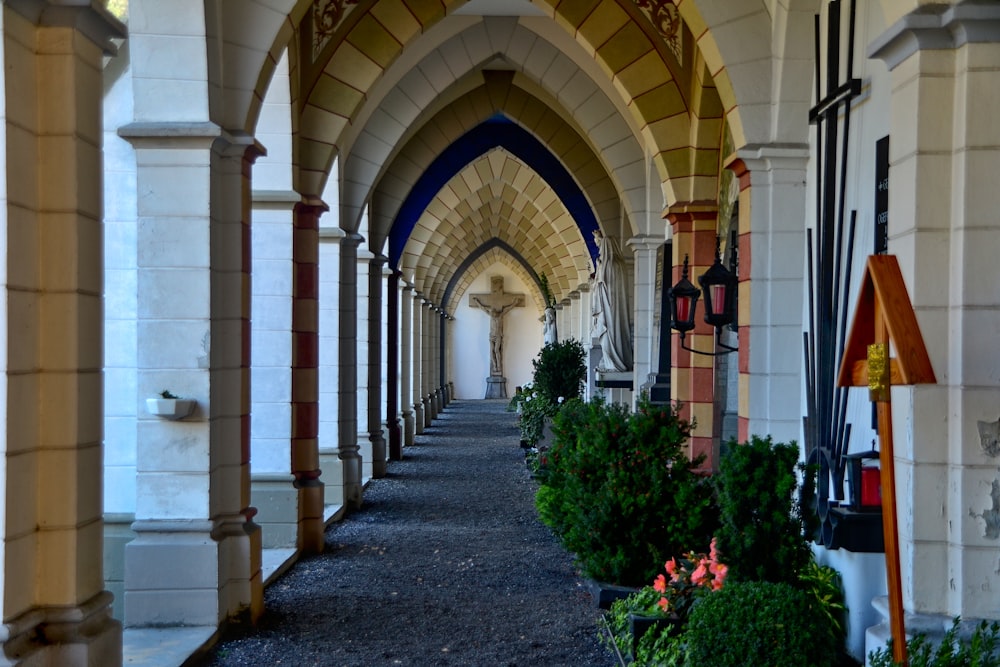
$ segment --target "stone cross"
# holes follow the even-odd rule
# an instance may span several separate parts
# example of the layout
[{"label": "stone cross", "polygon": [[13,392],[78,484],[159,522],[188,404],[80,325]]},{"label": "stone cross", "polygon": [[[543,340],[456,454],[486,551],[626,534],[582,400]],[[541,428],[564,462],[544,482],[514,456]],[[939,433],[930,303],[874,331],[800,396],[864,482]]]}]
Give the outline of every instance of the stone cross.
[{"label": "stone cross", "polygon": [[469,302],[470,307],[481,309],[490,315],[490,377],[503,378],[503,319],[507,312],[516,307],[524,307],[526,297],[522,294],[504,293],[504,280],[502,276],[492,276],[491,281],[491,292],[487,294],[471,294]]}]

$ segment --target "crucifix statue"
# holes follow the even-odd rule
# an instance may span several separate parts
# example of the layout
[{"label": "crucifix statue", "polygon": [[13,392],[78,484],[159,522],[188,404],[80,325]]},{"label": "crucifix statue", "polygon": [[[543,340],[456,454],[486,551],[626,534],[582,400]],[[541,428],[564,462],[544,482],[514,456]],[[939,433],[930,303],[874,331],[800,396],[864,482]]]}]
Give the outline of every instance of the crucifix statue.
[{"label": "crucifix statue", "polygon": [[524,307],[525,299],[523,294],[504,293],[504,279],[500,276],[492,276],[491,281],[491,292],[487,294],[471,294],[469,302],[470,307],[481,309],[490,316],[490,377],[488,381],[486,398],[506,398],[506,380],[503,376],[503,317],[511,310],[516,307]]}]

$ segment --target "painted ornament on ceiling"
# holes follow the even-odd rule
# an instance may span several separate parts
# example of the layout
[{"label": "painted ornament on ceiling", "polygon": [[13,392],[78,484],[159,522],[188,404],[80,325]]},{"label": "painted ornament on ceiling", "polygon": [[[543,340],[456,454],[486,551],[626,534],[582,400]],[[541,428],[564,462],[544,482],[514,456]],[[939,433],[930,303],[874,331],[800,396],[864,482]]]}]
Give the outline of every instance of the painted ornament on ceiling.
[{"label": "painted ornament on ceiling", "polygon": [[350,7],[358,5],[359,0],[316,0],[313,6],[313,57],[316,58],[330,40],[348,12]]},{"label": "painted ornament on ceiling", "polygon": [[672,0],[636,0],[637,7],[644,11],[664,39],[667,45],[679,64],[682,64],[682,40],[681,19],[678,11]]}]

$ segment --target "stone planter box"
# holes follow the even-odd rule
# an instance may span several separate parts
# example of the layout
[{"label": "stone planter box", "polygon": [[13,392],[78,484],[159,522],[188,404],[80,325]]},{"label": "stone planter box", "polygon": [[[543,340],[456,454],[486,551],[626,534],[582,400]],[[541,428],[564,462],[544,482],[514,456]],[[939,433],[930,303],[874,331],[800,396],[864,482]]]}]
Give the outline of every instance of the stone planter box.
[{"label": "stone planter box", "polygon": [[147,411],[152,415],[170,420],[180,420],[192,414],[196,403],[195,399],[165,398],[147,398],[146,403]]}]

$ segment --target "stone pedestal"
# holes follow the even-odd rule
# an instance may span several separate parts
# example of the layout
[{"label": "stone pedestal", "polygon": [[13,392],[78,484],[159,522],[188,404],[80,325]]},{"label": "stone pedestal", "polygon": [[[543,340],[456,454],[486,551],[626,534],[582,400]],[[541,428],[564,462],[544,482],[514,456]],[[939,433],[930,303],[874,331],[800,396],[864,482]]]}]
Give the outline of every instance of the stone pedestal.
[{"label": "stone pedestal", "polygon": [[488,399],[507,398],[506,383],[508,382],[504,376],[498,376],[494,375],[487,378],[487,388],[485,398]]}]

